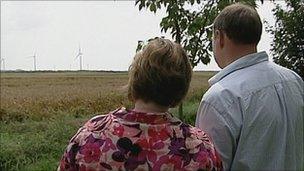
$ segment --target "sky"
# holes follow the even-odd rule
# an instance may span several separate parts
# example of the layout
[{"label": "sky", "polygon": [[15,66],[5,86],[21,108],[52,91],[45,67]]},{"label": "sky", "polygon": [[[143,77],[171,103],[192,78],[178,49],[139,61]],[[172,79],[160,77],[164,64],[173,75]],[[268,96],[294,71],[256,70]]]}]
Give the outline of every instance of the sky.
[{"label": "sky", "polygon": [[[1,1],[1,58],[5,58],[5,70],[12,70],[20,69],[25,70],[33,70],[33,60],[32,56],[36,53],[37,65],[38,70],[79,70],[79,60],[75,59],[80,45],[83,55],[83,69],[96,70],[105,70],[126,71],[131,63],[135,54],[138,40],[146,40],[152,37],[163,36],[167,38],[172,38],[169,34],[161,33],[159,24],[162,18],[166,15],[164,10],[160,10],[155,14],[147,10],[140,11],[133,1],[27,1]],[[274,6],[272,2],[266,1],[262,5],[258,3],[258,12],[262,20],[265,20],[274,25],[274,19],[271,10]],[[265,32],[264,26],[261,40],[258,46],[258,51],[265,51],[270,53],[270,44],[272,40],[271,35]],[[213,59],[209,65],[200,64],[193,70],[220,70]]]}]

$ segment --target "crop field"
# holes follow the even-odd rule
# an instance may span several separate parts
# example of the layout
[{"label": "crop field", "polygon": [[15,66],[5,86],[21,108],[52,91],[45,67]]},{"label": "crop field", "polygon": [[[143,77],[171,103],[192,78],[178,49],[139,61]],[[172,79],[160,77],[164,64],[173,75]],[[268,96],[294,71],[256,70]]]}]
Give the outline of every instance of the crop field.
[{"label": "crop field", "polygon": [[[56,170],[60,158],[70,138],[84,122],[94,115],[103,114],[122,106],[132,108],[132,103],[128,101],[126,87],[128,80],[127,72],[28,72],[18,73],[10,72],[12,73],[1,73],[0,122],[0,170]],[[183,103],[184,113],[183,121],[194,125],[196,111],[202,96],[208,87],[207,80],[216,73],[214,72],[195,72],[193,76],[189,92]],[[177,116],[177,108],[174,108],[170,111]]]}]

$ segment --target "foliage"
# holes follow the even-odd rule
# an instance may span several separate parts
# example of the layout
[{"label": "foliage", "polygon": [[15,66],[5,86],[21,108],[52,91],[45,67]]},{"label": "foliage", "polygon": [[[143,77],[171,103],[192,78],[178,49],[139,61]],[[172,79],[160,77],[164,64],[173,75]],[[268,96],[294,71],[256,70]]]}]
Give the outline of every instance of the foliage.
[{"label": "foliage", "polygon": [[[256,3],[255,0],[211,0],[207,1],[195,0],[136,0],[136,4],[139,8],[140,11],[145,8],[155,13],[161,8],[165,8],[167,16],[163,17],[160,23],[161,31],[166,32],[170,31],[171,36],[176,42],[181,44],[184,48],[188,55],[193,67],[197,66],[198,63],[208,64],[212,55],[212,44],[211,40],[212,34],[212,25],[213,21],[220,11],[226,6],[232,3],[241,1],[246,4],[256,7]],[[143,41],[139,41],[137,50],[141,49],[143,45]]]},{"label": "foliage", "polygon": [[277,7],[273,10],[276,21],[275,27],[269,26],[267,30],[269,32],[275,37],[271,45],[272,46],[271,50],[273,54],[274,63],[275,62],[283,66],[293,70],[299,74],[304,79],[304,1],[294,0],[286,0],[287,8],[285,9],[278,5],[275,6]]}]

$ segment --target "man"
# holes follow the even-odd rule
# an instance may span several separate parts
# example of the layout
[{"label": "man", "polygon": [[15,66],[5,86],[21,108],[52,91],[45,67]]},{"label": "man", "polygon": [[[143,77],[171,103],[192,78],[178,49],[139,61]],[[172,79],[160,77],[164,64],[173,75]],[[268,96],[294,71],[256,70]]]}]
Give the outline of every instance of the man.
[{"label": "man", "polygon": [[254,8],[238,3],[226,7],[217,17],[214,22],[213,31],[213,49],[216,62],[222,70],[209,80],[211,87],[205,94],[198,110],[196,121],[196,125],[208,133],[214,142],[217,149],[223,161],[225,171],[226,170],[302,170],[304,165],[303,150],[303,109],[304,85],[303,81],[295,72],[270,62],[266,53],[262,52],[257,53],[257,45],[260,39],[262,31],[262,24],[258,14]]}]

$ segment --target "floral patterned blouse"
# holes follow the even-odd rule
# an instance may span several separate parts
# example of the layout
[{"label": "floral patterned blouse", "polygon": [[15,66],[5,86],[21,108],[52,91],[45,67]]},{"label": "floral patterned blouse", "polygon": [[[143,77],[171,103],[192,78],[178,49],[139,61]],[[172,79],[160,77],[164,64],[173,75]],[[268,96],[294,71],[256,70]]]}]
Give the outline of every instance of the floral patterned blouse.
[{"label": "floral patterned blouse", "polygon": [[209,137],[201,130],[184,123],[169,113],[143,113],[132,110],[128,110],[124,108],[120,108],[106,115],[99,115],[91,119],[82,127],[70,141],[65,152],[62,157],[58,170],[79,170],[83,171],[100,170],[190,170],[222,170],[222,163]]}]

